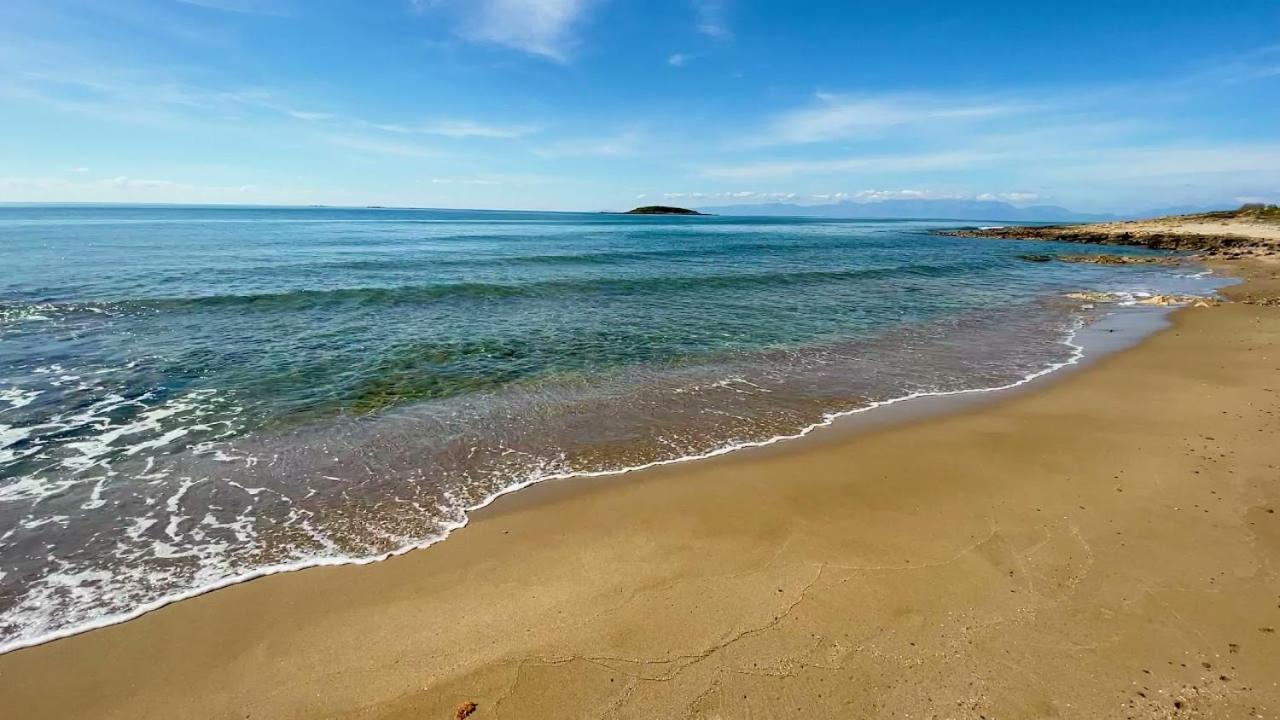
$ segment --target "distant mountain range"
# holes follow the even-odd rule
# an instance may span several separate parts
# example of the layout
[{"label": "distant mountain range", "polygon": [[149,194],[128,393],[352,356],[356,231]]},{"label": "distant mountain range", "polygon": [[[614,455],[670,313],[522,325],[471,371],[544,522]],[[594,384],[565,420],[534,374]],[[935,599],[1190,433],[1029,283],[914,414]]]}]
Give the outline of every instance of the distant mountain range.
[{"label": "distant mountain range", "polygon": [[1146,218],[1205,212],[1224,208],[1201,206],[1179,206],[1155,209],[1127,215],[1081,213],[1063,207],[1051,205],[1017,206],[999,201],[950,199],[904,199],[866,202],[849,201],[822,205],[805,205],[782,203],[747,204],[697,208],[700,212],[721,215],[760,216],[800,216],[849,219],[928,219],[1029,222],[1092,222]]}]

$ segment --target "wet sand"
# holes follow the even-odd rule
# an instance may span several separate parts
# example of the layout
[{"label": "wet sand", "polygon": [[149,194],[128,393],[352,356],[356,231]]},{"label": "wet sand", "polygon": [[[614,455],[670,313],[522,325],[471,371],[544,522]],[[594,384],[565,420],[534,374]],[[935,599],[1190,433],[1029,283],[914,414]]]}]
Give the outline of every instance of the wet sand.
[{"label": "wet sand", "polygon": [[[1280,309],[1257,303],[1179,310],[1169,330],[1039,389],[960,411],[871,430],[832,429],[806,441],[618,477],[545,484],[501,499],[443,544],[374,565],[315,569],[257,580],[170,606],[131,622],[0,656],[0,714],[7,718],[454,718],[473,701],[473,718],[1272,718],[1280,708]],[[1225,294],[1256,299],[1280,295],[1280,263],[1232,264],[1249,282]]]}]

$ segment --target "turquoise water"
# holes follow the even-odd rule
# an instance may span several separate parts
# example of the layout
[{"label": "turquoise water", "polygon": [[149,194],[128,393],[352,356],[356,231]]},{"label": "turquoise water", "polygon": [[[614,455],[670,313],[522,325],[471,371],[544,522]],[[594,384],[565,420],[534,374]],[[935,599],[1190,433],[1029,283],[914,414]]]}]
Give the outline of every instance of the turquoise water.
[{"label": "turquoise water", "polygon": [[129,615],[172,598],[261,573],[313,564],[367,559],[439,539],[495,494],[548,477],[610,471],[699,455],[797,433],[836,414],[907,395],[1007,385],[1075,358],[1069,335],[1090,313],[1061,296],[1068,290],[1186,290],[1204,282],[1163,268],[1028,263],[1016,255],[1056,250],[1049,244],[938,237],[928,231],[956,223],[359,209],[0,206],[0,599],[0,646],[13,647]]}]

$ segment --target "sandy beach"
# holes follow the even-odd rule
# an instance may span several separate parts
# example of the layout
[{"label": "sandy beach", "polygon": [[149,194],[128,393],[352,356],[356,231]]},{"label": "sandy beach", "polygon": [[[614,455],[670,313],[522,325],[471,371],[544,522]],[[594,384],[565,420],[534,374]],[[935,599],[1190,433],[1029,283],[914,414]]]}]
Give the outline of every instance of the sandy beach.
[{"label": "sandy beach", "polygon": [[526,0],[0,0],[0,574],[0,720],[1280,720],[1280,1],[1049,3]]},{"label": "sandy beach", "polygon": [[[1280,711],[1280,407],[1280,316],[1272,306],[1234,302],[1175,312],[1172,328],[1074,374],[978,407],[870,431],[834,428],[803,441],[611,478],[548,483],[501,499],[444,543],[375,565],[315,569],[258,580],[184,601],[127,623],[0,656],[0,705],[11,718],[673,718],[1272,718]],[[1256,299],[1280,294],[1280,265],[1253,261],[1229,266],[1248,282],[1225,292],[1228,297]]]}]

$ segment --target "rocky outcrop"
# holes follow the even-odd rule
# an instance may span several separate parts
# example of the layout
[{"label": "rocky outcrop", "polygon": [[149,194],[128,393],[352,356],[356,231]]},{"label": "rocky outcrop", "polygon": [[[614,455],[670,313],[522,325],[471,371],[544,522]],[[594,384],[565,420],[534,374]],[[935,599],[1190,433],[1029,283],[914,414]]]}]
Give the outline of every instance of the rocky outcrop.
[{"label": "rocky outcrop", "polygon": [[1019,254],[1017,258],[1028,262],[1045,263],[1055,261],[1082,264],[1113,265],[1150,265],[1173,266],[1185,264],[1187,259],[1179,256],[1148,256],[1101,254],[1058,255],[1046,254]]},{"label": "rocky outcrop", "polygon": [[1086,264],[1111,265],[1159,265],[1166,266],[1184,264],[1184,258],[1164,256],[1139,256],[1127,255],[1099,254],[1097,255],[1060,255],[1055,258],[1062,262]]},{"label": "rocky outcrop", "polygon": [[1227,235],[1205,235],[1176,233],[1119,231],[1105,228],[1096,229],[1088,225],[1072,226],[1043,226],[984,228],[967,228],[939,231],[940,235],[960,237],[1049,240],[1063,242],[1142,247],[1160,250],[1197,253],[1208,256],[1223,257],[1250,255],[1260,251],[1270,253],[1277,251],[1276,245],[1243,236]]},{"label": "rocky outcrop", "polygon": [[[1021,226],[966,228],[938,231],[942,235],[961,237],[1049,240],[1063,242],[1140,247],[1158,250],[1192,253],[1202,256],[1227,259],[1264,256],[1280,256],[1280,211],[1270,206],[1247,206],[1238,210],[1140,221],[1075,225]],[[1077,262],[1100,262],[1106,264],[1124,264],[1148,261],[1134,258],[1114,259],[1120,256],[1083,256],[1079,259],[1057,258]],[[1042,261],[1042,256],[1023,256],[1029,260]],[[1110,257],[1106,260],[1084,259],[1097,257]]]}]

